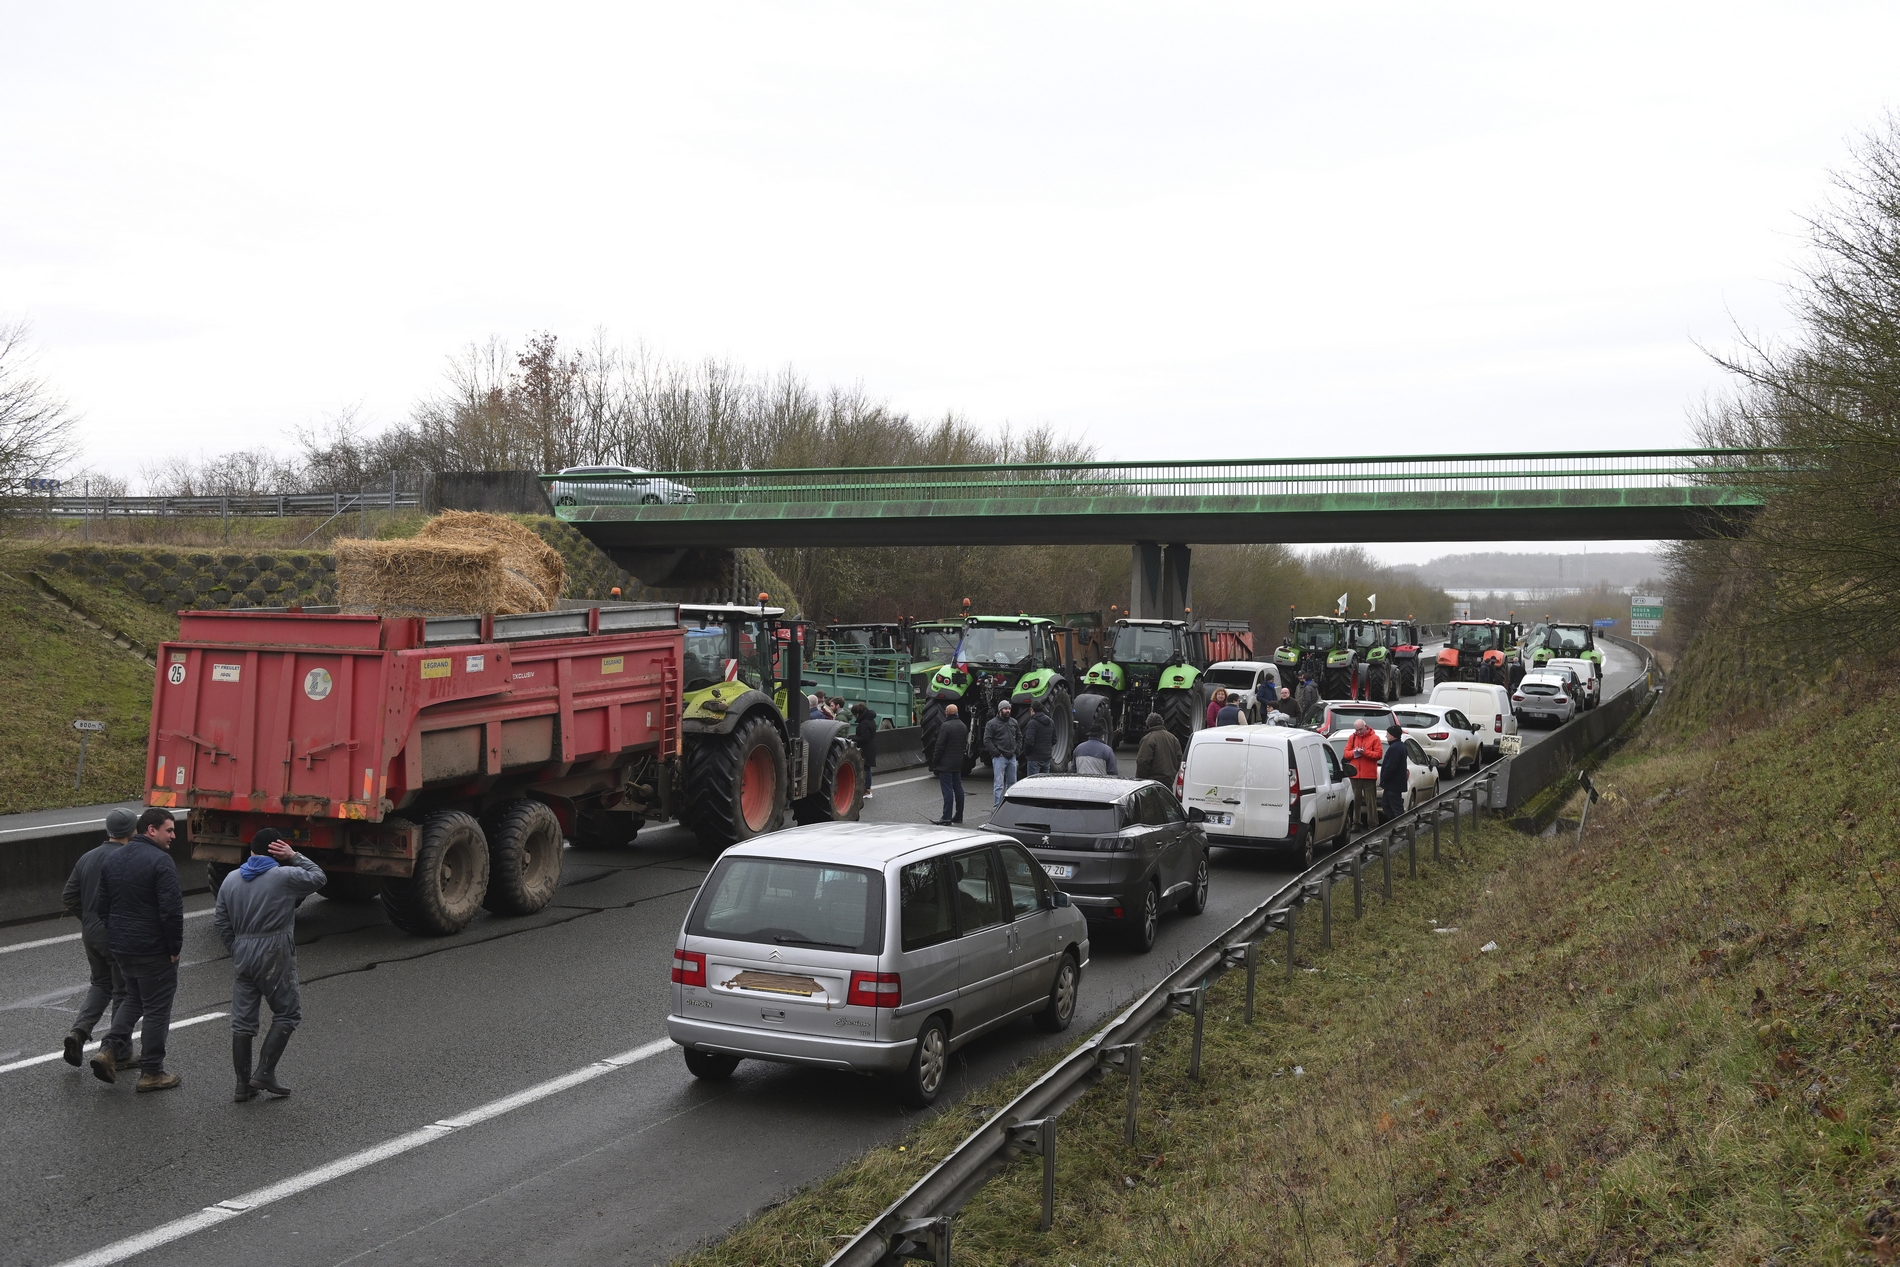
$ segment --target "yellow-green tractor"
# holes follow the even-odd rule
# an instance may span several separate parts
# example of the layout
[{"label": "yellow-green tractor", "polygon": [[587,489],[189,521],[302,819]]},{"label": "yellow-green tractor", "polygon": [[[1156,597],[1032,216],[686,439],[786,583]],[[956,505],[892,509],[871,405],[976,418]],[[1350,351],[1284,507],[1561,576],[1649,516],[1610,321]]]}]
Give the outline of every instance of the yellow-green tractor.
[{"label": "yellow-green tractor", "polygon": [[811,719],[802,683],[803,622],[784,620],[781,608],[690,604],[680,608],[686,638],[682,667],[682,754],[672,799],[680,819],[706,848],[721,849],[783,826],[788,816],[800,824],[860,818],[866,778],[862,758],[841,720]]}]

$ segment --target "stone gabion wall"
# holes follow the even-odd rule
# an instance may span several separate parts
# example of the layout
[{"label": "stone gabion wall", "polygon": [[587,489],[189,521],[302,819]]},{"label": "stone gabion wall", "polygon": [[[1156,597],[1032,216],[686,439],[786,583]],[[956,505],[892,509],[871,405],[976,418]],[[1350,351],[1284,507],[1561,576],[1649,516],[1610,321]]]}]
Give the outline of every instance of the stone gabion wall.
[{"label": "stone gabion wall", "polygon": [[334,557],[326,553],[295,551],[250,554],[221,551],[176,551],[164,549],[99,549],[69,552],[51,551],[40,558],[43,567],[70,575],[102,588],[117,589],[172,614],[184,610],[334,603]]}]

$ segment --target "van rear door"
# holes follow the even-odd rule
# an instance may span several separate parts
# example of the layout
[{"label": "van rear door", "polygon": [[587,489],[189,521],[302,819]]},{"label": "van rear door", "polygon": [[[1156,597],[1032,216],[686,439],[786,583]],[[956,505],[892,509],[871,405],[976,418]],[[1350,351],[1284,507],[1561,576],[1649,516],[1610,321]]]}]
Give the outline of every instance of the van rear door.
[{"label": "van rear door", "polygon": [[1248,734],[1247,782],[1243,796],[1244,835],[1255,838],[1282,839],[1288,834],[1289,818],[1290,749],[1285,734]]},{"label": "van rear door", "polygon": [[1224,727],[1196,732],[1191,738],[1183,789],[1184,806],[1201,810],[1206,817],[1204,831],[1211,843],[1218,843],[1221,837],[1248,835],[1242,823],[1245,791],[1248,785],[1250,748],[1243,728]]}]

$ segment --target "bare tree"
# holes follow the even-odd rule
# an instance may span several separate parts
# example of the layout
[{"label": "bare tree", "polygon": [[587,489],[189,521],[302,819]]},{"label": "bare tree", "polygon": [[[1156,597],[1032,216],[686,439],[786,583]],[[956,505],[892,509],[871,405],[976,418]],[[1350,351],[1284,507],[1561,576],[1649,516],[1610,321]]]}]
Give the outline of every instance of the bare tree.
[{"label": "bare tree", "polygon": [[78,417],[37,371],[29,339],[30,329],[24,320],[0,323],[0,507],[10,505],[29,494],[32,481],[52,478],[75,454],[73,431]]}]

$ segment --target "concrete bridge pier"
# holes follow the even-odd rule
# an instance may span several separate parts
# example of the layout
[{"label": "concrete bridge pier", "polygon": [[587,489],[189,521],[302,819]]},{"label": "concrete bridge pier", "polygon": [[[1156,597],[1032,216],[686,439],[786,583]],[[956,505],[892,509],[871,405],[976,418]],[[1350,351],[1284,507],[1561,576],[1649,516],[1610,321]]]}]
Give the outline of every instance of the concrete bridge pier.
[{"label": "concrete bridge pier", "polygon": [[1133,547],[1132,576],[1129,614],[1131,618],[1185,620],[1192,603],[1190,568],[1191,550],[1187,544],[1171,544],[1164,547],[1157,542],[1136,542]]}]

